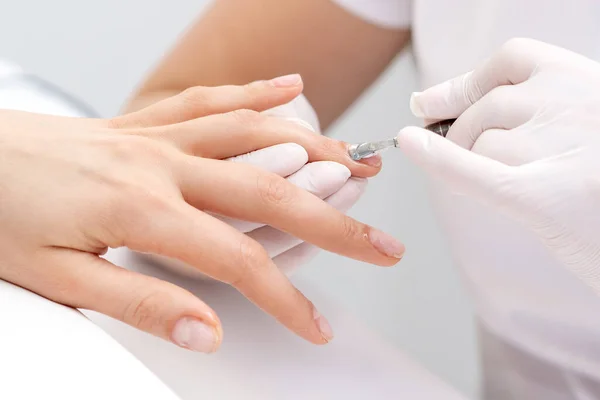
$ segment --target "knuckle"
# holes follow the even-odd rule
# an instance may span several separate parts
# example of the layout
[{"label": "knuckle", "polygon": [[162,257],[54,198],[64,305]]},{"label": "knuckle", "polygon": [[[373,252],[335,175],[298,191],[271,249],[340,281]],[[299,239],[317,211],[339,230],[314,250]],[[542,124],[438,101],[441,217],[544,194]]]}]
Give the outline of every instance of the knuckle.
[{"label": "knuckle", "polygon": [[238,124],[246,128],[252,128],[256,127],[262,123],[266,119],[259,112],[247,109],[240,109],[228,113],[231,118]]},{"label": "knuckle", "polygon": [[151,228],[152,220],[173,214],[174,210],[173,201],[161,193],[146,187],[144,184],[133,183],[125,186],[119,196],[119,200],[120,220],[126,221],[133,230],[136,227],[143,229],[136,233],[143,236],[149,232],[143,230]]},{"label": "knuckle", "polygon": [[167,152],[165,146],[157,140],[138,135],[123,135],[118,137],[118,139],[112,143],[111,148],[113,157],[121,161],[128,163],[136,163],[142,161],[157,161],[157,159],[163,159],[167,156]]},{"label": "knuckle", "polygon": [[[131,178],[117,183],[103,198],[103,213],[98,218],[105,230],[109,235],[111,247],[126,246],[137,250],[142,246],[147,246],[149,233],[156,230],[155,221],[170,217],[177,212],[176,202],[170,195],[169,187],[158,181],[156,176],[145,176],[145,172],[141,174],[134,173]],[[161,252],[161,243],[152,243],[152,251]]]},{"label": "knuckle", "polygon": [[343,214],[341,222],[341,234],[343,239],[350,240],[355,239],[359,236],[365,235],[364,234],[363,230],[356,221],[349,217]]},{"label": "knuckle", "polygon": [[127,127],[129,125],[127,124],[129,115],[125,114],[127,115],[118,116],[106,119],[106,126],[108,129],[115,130],[119,130]]},{"label": "knuckle", "polygon": [[158,291],[153,291],[142,296],[136,297],[127,305],[123,314],[122,319],[125,323],[145,331],[156,331],[156,328],[164,325],[163,322],[162,312],[163,307],[168,306],[172,301],[171,296],[166,293]]},{"label": "knuckle", "polygon": [[240,241],[237,253],[237,267],[229,283],[235,287],[239,287],[247,285],[258,277],[268,264],[270,259],[265,249],[256,242],[245,235],[244,238]]},{"label": "knuckle", "polygon": [[485,95],[481,82],[474,78],[472,73],[468,73],[470,74],[464,76],[464,78],[453,83],[456,85],[454,92],[459,93],[463,93],[465,97],[465,103],[471,105],[475,104],[478,101]]},{"label": "knuckle", "polygon": [[[311,142],[315,144],[315,147],[321,151],[323,155],[325,160],[332,160],[336,161],[341,160],[345,160],[347,152],[347,145],[343,142],[322,136],[312,135],[310,138],[311,141],[306,147],[310,148]],[[338,157],[341,155],[343,157]]]},{"label": "knuckle", "polygon": [[294,189],[293,185],[288,182],[284,179],[276,175],[259,173],[257,177],[257,188],[258,194],[263,202],[268,206],[273,207],[278,207],[292,203],[294,196],[293,189]]},{"label": "knuckle", "polygon": [[191,87],[184,90],[178,95],[184,107],[199,108],[203,108],[207,106],[210,102],[208,93],[207,92],[207,88],[200,86],[194,86],[196,87]]},{"label": "knuckle", "polygon": [[266,87],[258,82],[252,82],[254,83],[249,83],[242,86],[242,90],[244,94],[245,97],[249,100],[252,105],[253,101],[258,99],[262,91],[264,91],[265,88]]}]

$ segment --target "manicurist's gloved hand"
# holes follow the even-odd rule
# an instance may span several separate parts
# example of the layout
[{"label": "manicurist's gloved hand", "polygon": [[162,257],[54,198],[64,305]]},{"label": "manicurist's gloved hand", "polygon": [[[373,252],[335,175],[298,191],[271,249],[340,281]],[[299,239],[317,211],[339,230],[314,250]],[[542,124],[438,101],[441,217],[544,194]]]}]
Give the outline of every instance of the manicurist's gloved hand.
[{"label": "manicurist's gloved hand", "polygon": [[186,348],[206,352],[216,351],[222,338],[220,321],[210,307],[187,291],[166,282],[117,267],[100,257],[108,248],[127,247],[135,251],[173,258],[192,266],[208,276],[231,285],[298,335],[316,344],[324,344],[333,337],[329,324],[274,264],[266,249],[250,236],[243,234],[214,215],[268,225],[329,251],[382,266],[397,264],[403,250],[402,244],[382,232],[351,219],[327,203],[282,177],[291,171],[269,171],[227,159],[289,142],[303,162],[338,162],[359,178],[375,175],[379,169],[350,161],[345,144],[316,134],[298,124],[244,109],[269,109],[292,100],[302,91],[300,81],[283,78],[241,86],[209,88],[197,87],[136,112],[107,120],[67,118],[0,110],[0,279],[6,280],[55,301],[78,308],[90,309],[113,317]]},{"label": "manicurist's gloved hand", "polygon": [[428,120],[458,118],[449,131],[446,139],[419,128],[407,127],[398,136],[401,148],[408,157],[421,166],[433,177],[441,179],[450,189],[494,206],[520,221],[536,233],[556,258],[570,271],[600,294],[600,64],[566,50],[532,40],[516,39],[509,42],[486,62],[472,72],[413,95],[411,105],[414,113]]}]

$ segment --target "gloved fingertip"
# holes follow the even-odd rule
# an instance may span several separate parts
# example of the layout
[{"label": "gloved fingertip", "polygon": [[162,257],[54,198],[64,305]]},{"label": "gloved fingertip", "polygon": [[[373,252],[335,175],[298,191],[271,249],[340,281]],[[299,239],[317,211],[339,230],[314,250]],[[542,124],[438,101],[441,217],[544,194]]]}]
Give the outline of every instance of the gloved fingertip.
[{"label": "gloved fingertip", "polygon": [[351,176],[351,172],[349,168],[342,164],[336,162],[330,161],[322,161],[318,162],[322,167],[328,171],[324,174],[327,174],[337,180],[346,182]]},{"label": "gloved fingertip", "polygon": [[410,102],[409,103],[410,109],[413,115],[418,118],[424,118],[426,117],[419,100],[419,97],[423,94],[420,92],[413,92],[410,98]]},{"label": "gloved fingertip", "polygon": [[356,197],[359,197],[365,192],[369,182],[368,179],[364,178],[354,177],[352,177],[348,180],[347,185],[351,185]]},{"label": "gloved fingertip", "polygon": [[271,161],[276,160],[280,160],[287,165],[294,165],[300,167],[308,162],[309,158],[308,152],[300,145],[296,143],[285,143],[276,145],[266,149],[271,149],[268,156],[271,157]]},{"label": "gloved fingertip", "polygon": [[285,143],[278,145],[273,146],[273,147],[277,146],[281,146],[287,150],[289,152],[296,156],[301,156],[306,158],[306,161],[308,161],[308,154],[305,148],[303,147],[299,144],[290,142],[291,143]]},{"label": "gloved fingertip", "polygon": [[429,136],[430,132],[425,129],[419,127],[413,126],[407,126],[400,130],[396,137],[396,139],[399,148],[403,149],[407,146],[413,146],[417,144],[422,145]]},{"label": "gloved fingertip", "polygon": [[431,145],[431,141],[437,139],[431,136],[438,136],[433,133],[425,129],[414,126],[409,126],[402,129],[396,137],[399,149],[408,157],[412,159],[421,158],[425,155],[430,152]]},{"label": "gloved fingertip", "polygon": [[288,178],[289,182],[321,198],[327,197],[341,189],[351,176],[350,170],[345,166],[336,162],[330,161],[319,161],[310,163],[306,165],[300,170]]}]

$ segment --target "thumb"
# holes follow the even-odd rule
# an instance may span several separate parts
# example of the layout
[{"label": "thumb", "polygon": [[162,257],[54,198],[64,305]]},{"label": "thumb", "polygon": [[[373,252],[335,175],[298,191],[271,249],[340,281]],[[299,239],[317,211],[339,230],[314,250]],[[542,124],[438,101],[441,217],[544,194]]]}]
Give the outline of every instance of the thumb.
[{"label": "thumb", "polygon": [[507,200],[515,201],[512,195],[514,192],[513,188],[516,181],[516,173],[514,168],[464,149],[454,143],[427,130],[416,127],[405,127],[397,136],[398,148],[414,163],[423,169],[428,176],[442,181],[451,188],[482,202],[489,203],[496,206],[503,206],[507,204]]}]

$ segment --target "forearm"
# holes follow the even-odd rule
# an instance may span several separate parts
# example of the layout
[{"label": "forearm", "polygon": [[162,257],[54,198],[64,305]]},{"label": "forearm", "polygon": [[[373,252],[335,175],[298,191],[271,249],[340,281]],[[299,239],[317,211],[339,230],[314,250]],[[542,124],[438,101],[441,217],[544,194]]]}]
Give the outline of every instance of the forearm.
[{"label": "forearm", "polygon": [[329,1],[317,0],[290,0],[283,2],[279,0],[217,0],[199,19],[181,39],[144,83],[128,105],[128,109],[140,108],[159,99],[193,86],[212,86],[224,84],[240,84],[290,73],[301,73],[305,82],[305,94],[315,109],[324,128],[337,118],[377,77],[409,40],[409,30],[396,30],[380,28],[359,19]]}]

